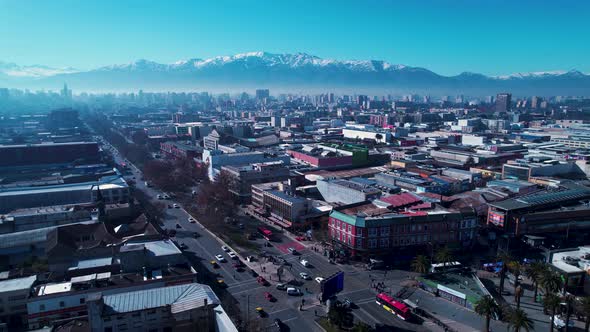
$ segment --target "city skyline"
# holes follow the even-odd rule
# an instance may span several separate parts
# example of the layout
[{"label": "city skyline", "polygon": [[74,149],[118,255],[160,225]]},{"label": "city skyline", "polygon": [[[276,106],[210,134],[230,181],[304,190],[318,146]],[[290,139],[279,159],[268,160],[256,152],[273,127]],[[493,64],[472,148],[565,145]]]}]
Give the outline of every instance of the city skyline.
[{"label": "city skyline", "polygon": [[558,5],[528,1],[515,3],[500,1],[473,4],[462,1],[425,1],[409,4],[405,3],[373,1],[360,3],[347,1],[335,5],[326,1],[315,3],[258,2],[242,3],[228,1],[194,4],[177,1],[171,4],[130,2],[125,7],[113,2],[72,2],[0,1],[0,11],[8,14],[0,23],[4,46],[0,51],[0,61],[26,65],[40,64],[52,67],[72,67],[83,70],[114,64],[122,64],[145,58],[159,63],[172,63],[181,59],[203,58],[257,51],[276,53],[306,53],[339,60],[382,60],[390,63],[427,68],[442,75],[450,76],[465,72],[475,72],[495,76],[517,73],[576,69],[586,73],[590,72],[590,66],[585,59],[589,46],[580,42],[590,31],[583,23],[583,17],[590,7],[587,3],[567,1]]}]

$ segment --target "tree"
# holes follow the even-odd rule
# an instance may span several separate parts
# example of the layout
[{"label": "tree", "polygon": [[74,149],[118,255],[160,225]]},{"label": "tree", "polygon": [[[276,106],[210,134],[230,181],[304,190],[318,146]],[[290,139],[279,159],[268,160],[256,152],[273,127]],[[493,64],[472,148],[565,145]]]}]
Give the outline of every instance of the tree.
[{"label": "tree", "polygon": [[579,311],[583,313],[584,315],[585,327],[583,331],[588,332],[590,328],[590,297],[586,296],[588,297],[583,297],[580,302]]},{"label": "tree", "polygon": [[543,263],[535,262],[526,267],[525,270],[525,274],[528,278],[532,280],[533,285],[534,289],[534,301],[536,302],[537,300],[538,290],[541,277],[547,268],[546,267]]},{"label": "tree", "polygon": [[331,308],[330,309],[328,313],[328,318],[331,324],[337,325],[338,327],[342,327],[346,320],[347,311],[345,307],[338,303]]},{"label": "tree", "polygon": [[431,265],[429,260],[426,256],[422,255],[417,255],[414,259],[411,265],[413,271],[421,274],[425,274],[429,272]]},{"label": "tree", "polygon": [[551,314],[550,331],[552,332],[554,327],[554,320],[556,312],[556,310],[560,304],[561,301],[559,297],[553,293],[546,293],[543,299],[543,305],[545,310],[550,312]]},{"label": "tree", "polygon": [[499,313],[500,309],[494,299],[489,295],[485,295],[476,302],[474,310],[479,315],[485,317],[485,332],[489,332],[490,324],[491,317]]},{"label": "tree", "polygon": [[442,263],[446,265],[447,265],[453,262],[454,258],[451,252],[448,247],[445,247],[441,249],[435,254],[435,258],[438,263]]},{"label": "tree", "polygon": [[541,278],[540,283],[546,294],[551,293],[555,293],[559,291],[561,287],[561,278],[555,273],[553,271],[547,270],[542,274]]},{"label": "tree", "polygon": [[564,301],[566,305],[566,312],[565,327],[565,331],[567,332],[569,329],[569,323],[574,305],[575,303],[575,299],[571,294],[570,296],[569,294],[565,296]]},{"label": "tree", "polygon": [[509,329],[512,328],[514,332],[520,332],[522,328],[526,332],[533,330],[534,326],[533,322],[523,310],[518,308],[510,311],[508,315],[508,325]]},{"label": "tree", "polygon": [[359,322],[356,322],[352,329],[349,331],[354,332],[370,332],[374,330],[367,324],[361,321],[357,321]]}]

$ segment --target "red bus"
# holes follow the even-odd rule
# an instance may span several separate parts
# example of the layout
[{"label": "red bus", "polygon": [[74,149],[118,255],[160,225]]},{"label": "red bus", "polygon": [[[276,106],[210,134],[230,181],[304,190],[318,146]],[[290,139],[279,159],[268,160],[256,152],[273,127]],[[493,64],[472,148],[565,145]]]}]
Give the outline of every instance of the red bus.
[{"label": "red bus", "polygon": [[396,301],[390,296],[385,293],[381,293],[376,296],[376,303],[382,306],[386,310],[394,314],[403,320],[408,320],[411,315],[411,311],[409,307],[405,304],[401,302]]},{"label": "red bus", "polygon": [[268,241],[270,241],[272,237],[273,233],[268,229],[264,227],[260,226],[262,227],[258,227],[258,232]]}]

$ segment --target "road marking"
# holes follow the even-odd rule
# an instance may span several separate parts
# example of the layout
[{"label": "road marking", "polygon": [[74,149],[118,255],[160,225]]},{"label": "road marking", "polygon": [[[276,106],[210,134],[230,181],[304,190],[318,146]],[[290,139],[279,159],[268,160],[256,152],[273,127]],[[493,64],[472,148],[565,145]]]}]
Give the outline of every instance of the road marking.
[{"label": "road marking", "polygon": [[249,289],[238,292],[232,293],[233,296],[248,292],[266,288],[268,287],[262,286],[254,288],[249,288]]},{"label": "road marking", "polygon": [[273,311],[268,313],[269,315],[278,313],[284,311],[290,310],[294,310],[293,308],[287,307],[289,308],[285,308]]}]

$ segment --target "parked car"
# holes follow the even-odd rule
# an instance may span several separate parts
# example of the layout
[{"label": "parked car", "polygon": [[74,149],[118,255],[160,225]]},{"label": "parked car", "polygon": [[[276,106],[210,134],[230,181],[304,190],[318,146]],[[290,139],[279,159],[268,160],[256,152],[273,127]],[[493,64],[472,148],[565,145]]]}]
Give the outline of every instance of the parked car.
[{"label": "parked car", "polygon": [[159,194],[156,196],[158,200],[162,200],[163,199],[162,195]]},{"label": "parked car", "polygon": [[188,247],[185,243],[181,243],[180,245],[180,249],[182,250],[186,250]]},{"label": "parked car", "polygon": [[303,259],[299,262],[305,267],[309,267],[310,265],[308,261],[304,259]]},{"label": "parked car", "polygon": [[287,290],[287,285],[283,283],[280,283],[276,285],[276,289],[279,290]]},{"label": "parked car", "polygon": [[288,249],[289,253],[294,254],[292,255],[297,255],[298,253],[296,249],[292,247],[289,247]]},{"label": "parked car", "polygon": [[325,279],[322,277],[316,277],[315,280],[317,283],[321,284]]},{"label": "parked car", "polygon": [[251,256],[247,256],[246,259],[248,262],[254,262],[256,260],[255,257],[250,255]]},{"label": "parked car", "polygon": [[176,223],[175,227],[178,229],[182,228],[182,226],[180,224]]},{"label": "parked car", "polygon": [[230,251],[229,253],[228,251],[228,256],[232,259],[237,259],[238,257],[235,253]]},{"label": "parked car", "polygon": [[189,224],[190,223],[196,223],[196,220],[194,218],[190,217],[188,219]]},{"label": "parked car", "polygon": [[262,276],[258,276],[257,278],[257,282],[262,285],[264,286],[268,286],[269,284],[267,280],[263,277]]},{"label": "parked car", "polygon": [[219,255],[217,255],[214,257],[218,260],[217,261],[221,262],[225,262],[226,260],[223,255],[217,254]]},{"label": "parked car", "polygon": [[224,252],[228,252],[231,250],[226,246],[224,245],[221,247]]},{"label": "parked car", "polygon": [[213,268],[219,268],[219,264],[218,266],[217,261],[213,260],[211,260],[210,263],[211,264]]}]

